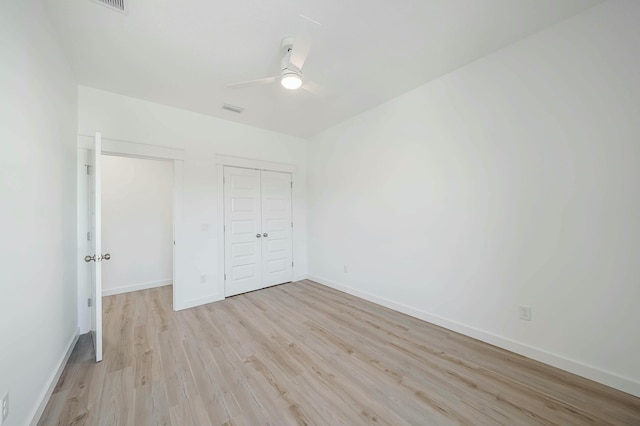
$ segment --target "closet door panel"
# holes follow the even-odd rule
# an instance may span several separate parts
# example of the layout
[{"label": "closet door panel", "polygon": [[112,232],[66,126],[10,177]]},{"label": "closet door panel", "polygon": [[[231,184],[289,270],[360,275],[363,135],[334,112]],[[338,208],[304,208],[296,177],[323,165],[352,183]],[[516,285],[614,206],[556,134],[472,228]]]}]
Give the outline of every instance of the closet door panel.
[{"label": "closet door panel", "polygon": [[230,296],[258,289],[263,287],[262,281],[261,212],[261,194],[260,171],[256,170],[228,167],[224,167],[224,180],[225,260],[225,296]]},{"label": "closet door panel", "polygon": [[263,287],[289,282],[293,280],[292,253],[292,236],[291,173],[261,171],[262,197],[262,228],[263,232],[262,247],[263,267],[262,265]]}]

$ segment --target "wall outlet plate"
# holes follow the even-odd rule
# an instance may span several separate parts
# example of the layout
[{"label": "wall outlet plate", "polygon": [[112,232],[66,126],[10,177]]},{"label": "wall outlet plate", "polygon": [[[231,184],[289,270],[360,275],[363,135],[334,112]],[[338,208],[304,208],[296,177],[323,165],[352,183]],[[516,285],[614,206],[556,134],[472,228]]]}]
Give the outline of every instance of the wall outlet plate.
[{"label": "wall outlet plate", "polygon": [[3,396],[1,403],[1,415],[0,426],[5,421],[9,414],[9,393],[8,393]]},{"label": "wall outlet plate", "polygon": [[531,307],[521,306],[519,308],[519,317],[521,320],[530,321],[532,320],[532,311]]}]

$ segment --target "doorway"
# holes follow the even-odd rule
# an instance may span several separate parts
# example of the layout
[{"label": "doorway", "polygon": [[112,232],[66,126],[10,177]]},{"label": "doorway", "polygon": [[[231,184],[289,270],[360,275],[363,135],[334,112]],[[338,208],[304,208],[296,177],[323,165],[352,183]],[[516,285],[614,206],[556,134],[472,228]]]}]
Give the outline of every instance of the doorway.
[{"label": "doorway", "polygon": [[[170,261],[172,265],[172,274],[174,309],[176,288],[181,280],[178,273],[182,238],[181,208],[182,192],[182,150],[105,138],[98,133],[93,136],[80,135],[78,141],[78,292],[78,323],[81,333],[92,332],[97,361],[102,360],[102,310],[101,306],[102,294],[102,261],[110,262],[111,256],[119,257],[119,253],[108,253],[102,250],[102,210],[101,201],[102,159],[116,156],[131,160],[135,159],[162,161],[172,169],[172,203],[171,238],[169,242],[171,250]],[[151,285],[160,283],[146,282],[137,285]],[[115,291],[123,292],[121,288]]]},{"label": "doorway", "polygon": [[173,165],[170,161],[145,159],[108,155],[102,155],[102,180],[102,252],[111,254],[109,262],[103,263],[102,278],[102,295],[106,296],[153,288],[172,284],[173,268],[173,229],[172,207]]}]

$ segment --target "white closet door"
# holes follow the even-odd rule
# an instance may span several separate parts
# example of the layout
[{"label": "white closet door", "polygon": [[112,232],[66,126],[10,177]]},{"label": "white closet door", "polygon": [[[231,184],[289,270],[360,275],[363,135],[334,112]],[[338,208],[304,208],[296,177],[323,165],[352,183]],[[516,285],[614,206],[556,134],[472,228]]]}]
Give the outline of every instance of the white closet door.
[{"label": "white closet door", "polygon": [[289,282],[293,280],[292,252],[292,207],[291,203],[292,195],[291,183],[292,179],[290,173],[285,173],[266,171],[261,171],[262,199],[262,255],[263,259],[262,272],[263,287]]},{"label": "white closet door", "polygon": [[262,283],[261,220],[261,206],[260,171],[256,170],[228,167],[224,167],[224,176],[225,260],[225,297],[255,290],[264,287]]}]

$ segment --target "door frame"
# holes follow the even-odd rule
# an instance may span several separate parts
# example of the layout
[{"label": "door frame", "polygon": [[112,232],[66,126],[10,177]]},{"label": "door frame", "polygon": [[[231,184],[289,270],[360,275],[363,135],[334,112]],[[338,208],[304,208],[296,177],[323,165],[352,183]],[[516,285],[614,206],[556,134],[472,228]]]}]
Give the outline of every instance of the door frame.
[{"label": "door frame", "polygon": [[[152,160],[169,161],[173,162],[173,237],[174,241],[173,250],[173,309],[176,310],[176,300],[179,300],[177,296],[180,290],[180,285],[183,281],[184,250],[183,245],[184,238],[182,201],[183,193],[183,173],[184,149],[121,140],[107,137],[103,133],[101,155],[108,155]],[[77,254],[78,264],[78,324],[82,333],[91,328],[89,324],[82,324],[89,316],[87,304],[87,292],[83,286],[88,288],[88,284],[81,277],[81,272],[86,265],[83,259],[85,248],[81,242],[86,238],[85,231],[80,230],[81,218],[78,216],[78,250]],[[80,178],[81,174],[80,169],[85,162],[78,155],[78,193],[77,198],[79,215],[84,207],[82,204],[87,202],[86,197],[82,192],[86,190],[86,184],[82,185]],[[77,134],[77,150],[84,149],[91,149],[95,135]],[[86,308],[87,313],[80,312]]]},{"label": "door frame", "polygon": [[[296,246],[295,231],[296,227],[295,208],[294,209],[295,201],[296,177],[297,167],[291,164],[274,162],[270,161],[217,154],[213,157],[216,165],[216,175],[218,184],[217,199],[218,220],[217,221],[217,231],[219,235],[217,249],[217,263],[220,267],[218,273],[218,293],[221,299],[225,299],[225,245],[224,222],[224,186],[223,182],[225,166],[279,172],[290,173],[292,180],[292,220],[294,224],[292,231],[292,261],[296,264],[295,251]],[[296,280],[295,270],[295,266],[292,273],[292,279]]]}]

